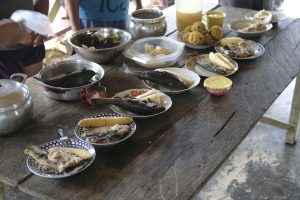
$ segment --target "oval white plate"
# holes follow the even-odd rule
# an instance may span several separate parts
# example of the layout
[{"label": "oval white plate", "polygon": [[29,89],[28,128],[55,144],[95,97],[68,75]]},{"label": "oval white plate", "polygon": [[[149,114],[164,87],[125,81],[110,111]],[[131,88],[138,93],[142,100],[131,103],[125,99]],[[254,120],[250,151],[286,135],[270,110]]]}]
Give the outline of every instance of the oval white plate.
[{"label": "oval white plate", "polygon": [[224,55],[225,56],[229,57],[233,59],[242,60],[253,59],[259,57],[264,54],[265,50],[265,48],[260,44],[251,40],[247,40],[249,41],[254,45],[255,51],[254,49],[255,54],[251,56],[247,57],[242,57],[230,56],[226,55],[220,50],[221,44],[218,44],[215,48],[216,51]]},{"label": "oval white plate", "polygon": [[192,85],[189,86],[189,88],[181,90],[170,90],[164,87],[146,80],[143,81],[145,85],[149,88],[160,90],[162,92],[168,94],[178,94],[189,90],[197,86],[199,83],[201,79],[196,73],[190,70],[184,68],[180,68],[170,67],[171,68],[157,69],[154,71],[158,70],[162,71],[166,70],[176,72],[184,75],[190,79],[191,79],[194,81]]},{"label": "oval white plate", "polygon": [[[287,17],[282,14],[283,13],[277,13],[279,12],[276,13],[272,12],[272,18],[270,22],[271,23],[278,22],[283,20],[287,18]],[[255,10],[247,12],[244,16],[245,19],[250,20],[254,20],[254,15],[258,13],[260,11],[256,11]]]},{"label": "oval white plate", "polygon": [[173,38],[176,38],[176,40],[184,44],[185,44],[185,46],[189,47],[189,48],[201,50],[210,48],[214,46],[219,42],[217,41],[210,45],[193,45],[183,42],[178,34],[177,35],[177,36]]},{"label": "oval white plate", "polygon": [[[198,64],[196,64],[193,68],[189,67],[188,67],[185,65],[184,67],[188,69],[193,71],[200,76],[208,77],[215,76],[228,76],[234,74],[238,69],[238,63],[232,59],[227,57],[234,65],[234,70],[227,74],[223,75],[216,73],[212,71],[206,69],[202,67]],[[200,56],[204,58],[208,59],[208,54],[201,54]]]},{"label": "oval white plate", "polygon": [[247,27],[251,24],[258,22],[261,22],[258,20],[239,20],[232,22],[229,26],[230,29],[235,32],[242,37],[254,37],[259,36],[270,30],[273,26],[271,23],[266,24],[266,30],[259,31],[247,32],[241,31],[242,29]]},{"label": "oval white plate", "polygon": [[[153,117],[164,113],[165,112],[172,106],[172,102],[171,98],[167,95],[159,91],[157,91],[158,95],[160,95],[160,99],[162,103],[163,104],[161,106],[165,107],[165,110],[161,112],[155,114],[149,115],[142,115],[134,113],[131,112],[114,105],[110,105],[110,107],[113,111],[122,115],[134,117],[132,118],[140,118],[140,119]],[[123,98],[129,95],[131,91],[135,90],[136,91],[142,91],[146,92],[150,90],[151,89],[130,89],[118,93],[113,96],[113,98],[116,97]]]},{"label": "oval white plate", "polygon": [[[106,142],[100,143],[93,143],[85,141],[85,139],[80,136],[84,133],[82,132],[84,132],[82,127],[79,127],[77,124],[76,127],[74,129],[75,136],[79,139],[84,141],[88,143],[94,145],[92,146],[98,147],[111,146],[122,142],[130,138],[134,133],[136,129],[136,124],[134,121],[127,125],[131,126],[130,127],[129,131],[125,137],[117,141],[115,141],[104,143]],[[124,115],[117,114],[111,113],[109,114],[100,114],[87,117],[88,118],[106,117],[120,117]]]}]

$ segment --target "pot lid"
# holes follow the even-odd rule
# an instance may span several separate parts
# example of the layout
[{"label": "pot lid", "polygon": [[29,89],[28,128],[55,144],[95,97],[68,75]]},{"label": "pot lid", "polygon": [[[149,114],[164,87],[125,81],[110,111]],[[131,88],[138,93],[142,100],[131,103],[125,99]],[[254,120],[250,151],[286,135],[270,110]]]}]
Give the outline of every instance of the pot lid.
[{"label": "pot lid", "polygon": [[29,95],[29,90],[27,86],[26,85],[13,80],[4,79],[0,79],[0,108],[6,107],[12,105],[17,105],[21,103],[25,102]]}]

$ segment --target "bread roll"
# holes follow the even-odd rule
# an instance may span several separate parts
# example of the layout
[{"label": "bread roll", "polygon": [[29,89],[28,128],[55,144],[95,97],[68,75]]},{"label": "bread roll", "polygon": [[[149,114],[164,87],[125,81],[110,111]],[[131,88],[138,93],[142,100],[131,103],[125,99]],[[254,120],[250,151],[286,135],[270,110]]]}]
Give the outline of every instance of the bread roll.
[{"label": "bread roll", "polygon": [[149,96],[153,94],[157,94],[156,90],[155,89],[151,89],[153,90],[150,90],[142,94],[135,97],[135,98],[139,99]]},{"label": "bread roll", "polygon": [[215,53],[211,52],[209,54],[209,60],[214,64],[229,70],[233,70],[234,69],[234,65],[226,58],[221,54],[219,53],[213,54]]},{"label": "bread roll", "polygon": [[220,42],[222,46],[227,46],[225,45],[232,44],[232,45],[239,44],[242,40],[243,42],[243,39],[238,37],[230,37],[226,38],[222,38],[220,41]]},{"label": "bread roll", "polygon": [[57,151],[59,149],[65,152],[67,152],[75,155],[79,157],[84,160],[86,160],[92,158],[92,156],[90,152],[86,150],[76,148],[66,147],[51,147],[53,148],[49,148],[48,151],[49,155],[52,151]]},{"label": "bread roll", "polygon": [[97,118],[87,118],[83,119],[78,122],[78,126],[83,127],[96,127],[109,126],[117,124],[122,125],[130,124],[133,120],[132,117],[99,117]]},{"label": "bread roll", "polygon": [[230,66],[230,67],[233,71],[234,67],[234,66],[232,62],[227,58],[220,53],[215,53],[215,55],[216,55],[222,60],[229,66]]},{"label": "bread roll", "polygon": [[169,73],[174,75],[186,83],[186,85],[191,86],[194,82],[194,80],[187,76],[178,72],[166,69],[160,69],[160,71],[165,71]]}]

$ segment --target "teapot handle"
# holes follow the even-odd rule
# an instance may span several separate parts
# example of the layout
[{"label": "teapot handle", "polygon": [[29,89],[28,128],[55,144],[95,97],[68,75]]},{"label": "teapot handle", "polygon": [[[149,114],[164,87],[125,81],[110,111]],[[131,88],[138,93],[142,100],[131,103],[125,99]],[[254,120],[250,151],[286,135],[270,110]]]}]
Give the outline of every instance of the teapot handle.
[{"label": "teapot handle", "polygon": [[[11,75],[10,78],[12,80],[19,81],[17,82],[25,83],[26,79],[27,79],[28,75],[23,73],[15,73]],[[16,79],[16,78],[20,78],[21,79]]]}]

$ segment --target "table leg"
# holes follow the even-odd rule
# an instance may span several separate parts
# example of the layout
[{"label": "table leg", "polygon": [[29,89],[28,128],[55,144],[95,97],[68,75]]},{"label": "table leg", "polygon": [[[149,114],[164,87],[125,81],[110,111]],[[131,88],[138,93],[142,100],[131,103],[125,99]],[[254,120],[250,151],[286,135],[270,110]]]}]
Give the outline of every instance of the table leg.
[{"label": "table leg", "polygon": [[290,124],[295,124],[296,126],[294,131],[288,130],[286,139],[286,143],[289,144],[294,144],[296,141],[296,136],[298,132],[299,134],[300,128],[300,120],[299,116],[300,110],[300,75],[298,75],[296,79],[296,82],[294,92],[291,109],[289,121]]},{"label": "table leg", "polygon": [[5,198],[5,192],[4,183],[0,182],[0,200],[4,200]]}]

